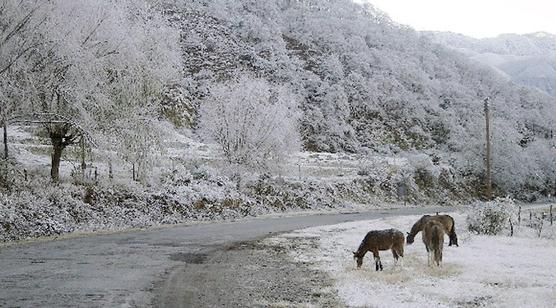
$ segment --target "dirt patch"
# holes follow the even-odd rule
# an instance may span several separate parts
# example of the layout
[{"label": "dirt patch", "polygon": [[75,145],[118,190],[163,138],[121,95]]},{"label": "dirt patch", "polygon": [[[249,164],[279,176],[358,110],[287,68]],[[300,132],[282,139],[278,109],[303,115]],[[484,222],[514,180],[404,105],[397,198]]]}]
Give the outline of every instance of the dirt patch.
[{"label": "dirt patch", "polygon": [[311,306],[326,307],[340,307],[344,306],[338,297],[333,287],[333,283],[327,274],[310,268],[308,264],[295,262],[289,258],[285,249],[279,245],[273,245],[263,241],[237,243],[204,256],[201,262],[192,262],[197,260],[196,254],[178,254],[172,256],[177,260],[187,262],[169,274],[168,278],[156,291],[157,296],[152,306],[159,307],[303,307]]},{"label": "dirt patch", "polygon": [[207,258],[207,254],[197,253],[176,253],[170,255],[169,259],[173,261],[179,261],[190,264],[200,264],[204,263]]},{"label": "dirt patch", "polygon": [[462,301],[456,303],[460,307],[484,307],[492,303],[492,296],[479,296],[471,299],[467,301]]}]

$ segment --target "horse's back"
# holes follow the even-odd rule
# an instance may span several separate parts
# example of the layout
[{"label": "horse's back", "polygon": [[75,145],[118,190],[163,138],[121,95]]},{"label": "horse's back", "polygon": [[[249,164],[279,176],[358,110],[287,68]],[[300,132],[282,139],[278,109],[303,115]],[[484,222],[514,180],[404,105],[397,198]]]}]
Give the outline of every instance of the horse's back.
[{"label": "horse's back", "polygon": [[367,244],[371,246],[375,246],[380,250],[386,250],[390,249],[395,245],[403,245],[405,238],[404,233],[396,229],[386,229],[384,230],[373,230],[368,232],[364,240]]}]

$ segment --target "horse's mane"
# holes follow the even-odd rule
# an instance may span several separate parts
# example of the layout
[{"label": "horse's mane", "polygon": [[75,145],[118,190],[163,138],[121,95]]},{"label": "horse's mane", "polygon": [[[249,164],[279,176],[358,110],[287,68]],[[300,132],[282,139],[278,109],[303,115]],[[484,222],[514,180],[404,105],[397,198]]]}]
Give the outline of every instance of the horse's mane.
[{"label": "horse's mane", "polygon": [[370,232],[368,233],[367,233],[362,241],[359,246],[357,250],[357,254],[358,253],[363,250],[368,240],[372,233]]}]

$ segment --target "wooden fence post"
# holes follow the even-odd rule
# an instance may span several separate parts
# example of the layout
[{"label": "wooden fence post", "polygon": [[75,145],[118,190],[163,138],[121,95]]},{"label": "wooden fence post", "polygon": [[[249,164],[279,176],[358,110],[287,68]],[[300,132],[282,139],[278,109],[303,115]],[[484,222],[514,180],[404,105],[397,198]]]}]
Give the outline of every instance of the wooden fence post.
[{"label": "wooden fence post", "polygon": [[509,219],[510,227],[510,232],[511,230],[510,236],[514,237],[513,236],[514,232],[513,224],[511,218]]}]

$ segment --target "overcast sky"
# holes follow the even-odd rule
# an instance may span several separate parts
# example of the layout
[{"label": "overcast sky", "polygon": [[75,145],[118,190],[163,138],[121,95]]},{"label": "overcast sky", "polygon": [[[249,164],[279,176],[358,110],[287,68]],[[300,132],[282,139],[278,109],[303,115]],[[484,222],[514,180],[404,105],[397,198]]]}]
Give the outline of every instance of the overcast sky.
[{"label": "overcast sky", "polygon": [[542,31],[556,34],[556,0],[354,0],[358,2],[369,2],[388,14],[396,22],[410,26],[417,30],[449,31],[459,33],[478,38],[493,37],[503,33],[516,33],[521,34]]}]

